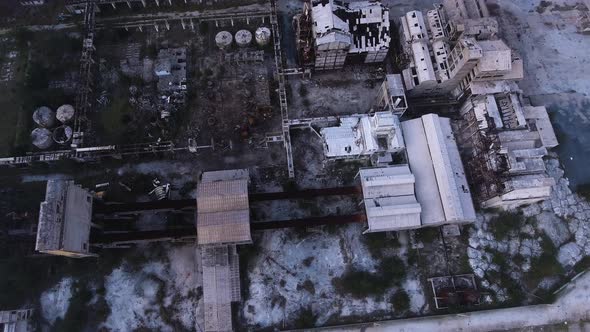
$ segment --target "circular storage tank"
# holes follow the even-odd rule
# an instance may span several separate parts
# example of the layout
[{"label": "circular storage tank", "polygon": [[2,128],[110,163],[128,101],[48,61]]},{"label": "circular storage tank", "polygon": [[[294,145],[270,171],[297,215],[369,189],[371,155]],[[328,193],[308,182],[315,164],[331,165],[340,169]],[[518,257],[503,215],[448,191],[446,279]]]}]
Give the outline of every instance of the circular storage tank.
[{"label": "circular storage tank", "polygon": [[56,128],[53,132],[53,139],[56,143],[60,144],[64,144],[66,143],[72,138],[73,132],[72,128],[66,125],[62,125],[62,126]]},{"label": "circular storage tank", "polygon": [[75,111],[73,106],[68,104],[66,104],[59,107],[56,112],[56,119],[62,123],[66,123],[70,121],[74,116]]},{"label": "circular storage tank", "polygon": [[269,28],[265,27],[259,27],[255,32],[255,37],[256,43],[260,46],[265,46],[269,44],[271,39],[271,31]]},{"label": "circular storage tank", "polygon": [[44,106],[42,106],[35,110],[33,114],[33,119],[35,123],[41,127],[48,128],[49,128],[55,125],[55,112],[48,107]]},{"label": "circular storage tank", "polygon": [[45,128],[35,128],[31,133],[31,138],[33,146],[34,144],[37,148],[41,149],[45,149],[49,148],[53,144],[52,135],[51,131]]},{"label": "circular storage tank", "polygon": [[251,44],[252,40],[252,34],[250,31],[246,30],[239,30],[236,34],[235,36],[236,42],[239,47],[245,47]]},{"label": "circular storage tank", "polygon": [[226,49],[230,47],[232,43],[233,39],[232,35],[230,32],[226,31],[222,31],[216,34],[215,41],[218,47],[222,49]]}]

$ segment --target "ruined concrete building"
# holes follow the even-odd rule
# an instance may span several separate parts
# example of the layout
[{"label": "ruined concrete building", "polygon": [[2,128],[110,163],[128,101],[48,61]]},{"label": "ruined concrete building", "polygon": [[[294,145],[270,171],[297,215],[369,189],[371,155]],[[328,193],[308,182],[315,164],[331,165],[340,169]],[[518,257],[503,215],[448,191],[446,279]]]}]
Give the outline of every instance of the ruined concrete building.
[{"label": "ruined concrete building", "polygon": [[239,259],[235,245],[251,243],[249,202],[248,197],[248,187],[249,175],[247,169],[209,172],[204,172],[197,188],[197,241],[201,249],[201,254],[203,274],[203,287],[205,331],[232,331],[232,321],[231,302],[240,302]]},{"label": "ruined concrete building", "polygon": [[49,180],[47,184],[45,201],[41,203],[36,243],[36,250],[43,253],[79,258],[83,257],[96,256],[90,252],[89,239],[92,224],[91,220],[93,199],[90,193],[72,181],[56,180]]},{"label": "ruined concrete building", "polygon": [[485,0],[443,0],[442,5],[435,8],[444,11],[444,19],[445,27],[444,27],[451,39],[457,39],[463,36],[470,36],[479,39],[487,39],[497,34],[499,30],[498,23],[494,18],[490,16],[486,5]]},{"label": "ruined concrete building", "polygon": [[458,225],[475,221],[475,211],[457,145],[451,131],[450,118],[441,118],[434,114],[429,114],[417,119],[402,122],[401,125],[406,145],[408,164],[380,167],[360,170],[358,175],[361,181],[364,204],[368,222],[367,232],[395,231],[445,225]]},{"label": "ruined concrete building", "polygon": [[30,322],[33,315],[33,309],[19,309],[21,310],[0,311],[0,329],[5,332],[31,332],[35,330],[34,325]]},{"label": "ruined concrete building", "polygon": [[[346,62],[371,63],[383,62],[388,52],[391,39],[390,33],[389,10],[378,1],[373,0],[348,3],[335,0],[312,0],[311,12],[302,14],[311,16],[307,19],[299,19],[298,37],[302,35],[301,30],[308,28],[302,25],[307,22],[312,24],[310,37],[313,41],[315,61],[313,65],[316,70],[326,70],[342,68]],[[302,38],[298,38],[299,47],[309,48],[309,45],[302,45]]]},{"label": "ruined concrete building", "polygon": [[510,92],[470,97],[459,110],[465,121],[460,128],[458,136],[462,143],[463,151],[476,196],[483,207],[492,207],[511,208],[548,199],[555,180],[547,175],[543,159],[548,153],[547,149],[559,145],[545,107],[523,106],[518,93]]},{"label": "ruined concrete building", "polygon": [[345,117],[341,117],[339,126],[335,127],[324,127],[320,131],[323,141],[325,155],[329,158],[342,159],[348,158],[369,157],[377,154],[381,154],[378,158],[378,162],[386,163],[392,161],[391,153],[395,153],[403,150],[404,144],[398,117],[390,112],[377,112],[371,115],[367,114],[356,115]]},{"label": "ruined concrete building", "polygon": [[157,59],[154,66],[154,72],[158,79],[158,91],[163,92],[185,91],[187,89],[186,54],[186,48],[168,48],[159,50]]},{"label": "ruined concrete building", "polygon": [[382,84],[377,97],[375,105],[373,106],[373,110],[379,112],[384,111],[393,113],[393,114],[401,117],[406,110],[408,106],[405,91],[403,84],[402,77],[400,74],[388,74]]},{"label": "ruined concrete building", "polygon": [[157,59],[154,66],[154,73],[157,78],[157,88],[160,95],[160,102],[158,106],[161,117],[165,118],[169,116],[179,107],[185,104],[186,100],[187,81],[186,58],[186,48],[168,48],[159,50]]},{"label": "ruined concrete building", "polygon": [[[443,6],[428,11],[426,17],[419,11],[412,11],[401,17],[402,43],[408,64],[402,73],[409,96],[442,96],[451,94],[455,98],[468,95],[481,93],[481,85],[488,85],[490,81],[515,81],[523,78],[523,62],[502,40],[481,40],[493,37],[497,28],[497,24],[484,27],[474,28],[470,25],[466,28],[465,22],[480,22],[487,17],[487,11],[483,12],[481,17],[475,18],[459,8],[465,9],[464,1],[457,1],[460,5],[451,11],[451,4],[447,0]],[[476,4],[468,8],[479,8]],[[447,15],[450,19],[447,24]]]}]

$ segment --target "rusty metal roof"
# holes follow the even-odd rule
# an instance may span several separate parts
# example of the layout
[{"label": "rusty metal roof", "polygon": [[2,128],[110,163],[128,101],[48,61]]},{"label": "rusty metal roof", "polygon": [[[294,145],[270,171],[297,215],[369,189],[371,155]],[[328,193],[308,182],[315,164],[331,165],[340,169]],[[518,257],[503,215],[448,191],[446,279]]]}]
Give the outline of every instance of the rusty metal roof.
[{"label": "rusty metal roof", "polygon": [[[236,174],[240,174],[240,177],[230,176],[226,170],[223,177],[209,176],[205,173],[203,177],[204,181],[199,184],[197,190],[197,236],[199,245],[212,244],[223,244],[251,242],[250,226],[247,171],[241,170],[236,170]],[[213,178],[217,179],[214,181],[207,180]]]}]

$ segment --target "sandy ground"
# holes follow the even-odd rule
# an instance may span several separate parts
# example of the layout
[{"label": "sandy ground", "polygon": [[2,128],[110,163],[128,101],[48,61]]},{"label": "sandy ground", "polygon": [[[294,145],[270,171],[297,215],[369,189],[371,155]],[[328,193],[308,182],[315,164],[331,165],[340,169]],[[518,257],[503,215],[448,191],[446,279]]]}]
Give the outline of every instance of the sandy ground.
[{"label": "sandy ground", "polygon": [[[590,55],[587,51],[590,46],[590,36],[577,33],[578,10],[554,10],[550,7],[542,13],[537,12],[539,0],[492,0],[490,4],[497,3],[501,9],[499,20],[501,24],[501,36],[511,48],[515,49],[521,55],[525,62],[525,78],[519,85],[526,95],[531,95],[578,92],[587,95],[590,91],[590,82],[587,78],[590,74]],[[575,5],[579,1],[571,0],[549,1],[556,5]]]},{"label": "sandy ground", "polygon": [[71,278],[67,277],[62,279],[60,282],[50,289],[44,292],[41,296],[40,302],[41,306],[41,313],[44,319],[52,325],[58,318],[63,319],[68,309],[70,299],[72,295],[72,286],[75,281]]},{"label": "sandy ground", "polygon": [[440,332],[451,331],[482,331],[521,330],[526,327],[560,324],[561,330],[567,330],[568,326],[574,331],[587,331],[590,326],[586,321],[590,318],[590,277],[590,273],[586,273],[575,280],[562,291],[554,304],[546,305],[540,305],[466,313],[454,315],[449,315],[365,324],[357,326],[346,326],[322,329],[322,331],[434,331]]},{"label": "sandy ground", "polygon": [[[337,293],[332,284],[332,279],[341,276],[347,266],[353,266],[358,269],[371,272],[375,271],[377,263],[372,257],[361,240],[363,225],[350,224],[339,228],[330,233],[317,230],[300,238],[293,230],[267,231],[255,243],[261,248],[261,252],[251,264],[252,268],[249,272],[249,298],[245,299],[241,312],[247,325],[259,328],[274,326],[280,328],[288,327],[302,309],[310,308],[317,317],[316,325],[322,325],[328,322],[337,322],[342,319],[367,316],[374,317],[389,317],[401,314],[395,312],[388,301],[389,297],[398,287],[392,287],[381,297],[369,297],[362,299],[356,299],[348,295]],[[426,299],[421,285],[411,268],[408,271],[408,278],[401,284],[410,297],[410,311],[417,314],[423,312]],[[307,279],[313,283],[313,292],[301,287]],[[398,248],[397,255],[403,254],[404,248]],[[308,265],[303,262],[307,259],[312,261]]]},{"label": "sandy ground", "polygon": [[[106,293],[105,298],[111,309],[111,313],[103,326],[111,331],[131,331],[142,327],[162,331],[175,331],[179,329],[169,321],[179,322],[182,327],[188,330],[193,330],[196,325],[197,299],[194,294],[198,285],[196,271],[195,247],[190,245],[170,247],[167,251],[167,256],[160,259],[154,259],[147,262],[140,267],[139,271],[131,271],[124,265],[114,270],[105,280]],[[163,319],[162,309],[171,311],[169,318]]]}]

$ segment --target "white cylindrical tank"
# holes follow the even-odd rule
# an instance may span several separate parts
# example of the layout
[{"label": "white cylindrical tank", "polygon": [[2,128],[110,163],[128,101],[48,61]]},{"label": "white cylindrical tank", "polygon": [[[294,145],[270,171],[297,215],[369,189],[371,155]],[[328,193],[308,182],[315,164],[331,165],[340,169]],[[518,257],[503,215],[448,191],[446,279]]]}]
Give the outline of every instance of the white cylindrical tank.
[{"label": "white cylindrical tank", "polygon": [[232,43],[233,39],[232,35],[230,32],[226,31],[222,31],[216,34],[215,41],[217,45],[220,49],[226,49],[230,47]]},{"label": "white cylindrical tank", "polygon": [[45,149],[49,148],[53,144],[52,135],[51,131],[45,128],[35,128],[31,133],[31,138],[33,146],[34,144],[37,148],[41,149]]},{"label": "white cylindrical tank", "polygon": [[44,106],[42,106],[35,110],[33,114],[33,119],[35,123],[41,127],[48,128],[53,127],[55,124],[55,112],[48,107]]},{"label": "white cylindrical tank", "polygon": [[235,35],[235,39],[238,46],[241,47],[246,47],[251,44],[252,40],[252,34],[250,31],[246,30],[239,30]]},{"label": "white cylindrical tank", "polygon": [[61,125],[63,126],[58,127],[53,131],[53,135],[52,136],[54,141],[59,144],[64,144],[66,143],[72,138],[73,132],[72,128],[66,125]]},{"label": "white cylindrical tank", "polygon": [[259,27],[255,32],[255,37],[256,43],[260,46],[265,46],[269,44],[271,39],[271,31],[269,28],[265,27]]},{"label": "white cylindrical tank", "polygon": [[75,111],[73,106],[68,104],[64,104],[58,108],[56,112],[56,119],[62,123],[66,123],[70,121],[74,116]]}]

